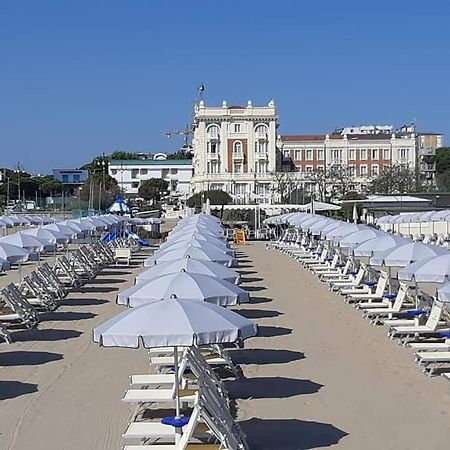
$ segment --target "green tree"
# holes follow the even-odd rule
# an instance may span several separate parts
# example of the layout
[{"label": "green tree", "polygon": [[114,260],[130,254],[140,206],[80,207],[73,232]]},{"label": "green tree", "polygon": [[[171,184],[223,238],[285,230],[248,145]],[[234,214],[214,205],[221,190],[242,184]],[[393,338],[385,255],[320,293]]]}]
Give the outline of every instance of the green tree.
[{"label": "green tree", "polygon": [[443,148],[438,148],[436,151],[436,155],[435,159],[436,161],[436,173],[441,174],[449,170],[450,170],[450,147],[441,147]]},{"label": "green tree", "polygon": [[151,179],[145,180],[140,184],[138,192],[140,197],[144,198],[146,200],[151,200],[154,202],[161,201],[161,192],[164,192],[168,190],[169,184],[167,181],[161,178],[153,178]]},{"label": "green tree", "polygon": [[[368,187],[371,194],[399,194],[415,192],[417,188],[417,180],[415,171],[406,165],[397,164],[382,168],[383,169],[378,176],[372,178]],[[419,191],[422,187],[419,182]]]},{"label": "green tree", "polygon": [[92,173],[83,185],[80,192],[81,200],[88,201],[94,209],[98,208],[100,203],[100,209],[104,210],[112,204],[120,190],[116,180],[108,174],[102,173]]},{"label": "green tree", "polygon": [[193,158],[193,154],[191,151],[183,150],[185,149],[180,149],[179,151],[172,153],[167,154],[167,159],[170,160],[178,160],[191,159]]},{"label": "green tree", "polygon": [[109,158],[111,160],[139,160],[140,158],[139,154],[134,152],[118,151],[113,151]]},{"label": "green tree", "polygon": [[209,199],[211,205],[227,205],[231,203],[232,199],[230,195],[226,192],[221,190],[210,190],[208,191],[203,191],[195,194],[188,199],[186,203],[187,206],[193,208],[201,208],[203,202]]}]

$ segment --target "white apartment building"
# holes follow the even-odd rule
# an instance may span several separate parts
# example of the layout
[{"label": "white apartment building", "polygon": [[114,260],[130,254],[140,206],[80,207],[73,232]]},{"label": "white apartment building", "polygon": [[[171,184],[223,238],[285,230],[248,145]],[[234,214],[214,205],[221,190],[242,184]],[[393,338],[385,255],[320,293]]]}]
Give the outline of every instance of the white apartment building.
[{"label": "white apartment building", "polygon": [[192,161],[188,159],[186,160],[174,160],[158,158],[151,160],[114,160],[110,161],[108,171],[109,175],[116,179],[120,188],[127,194],[137,196],[140,184],[142,181],[154,178],[161,178],[169,182],[169,195],[173,198],[180,198],[184,199],[190,196],[190,186],[192,174]]},{"label": "white apartment building", "polygon": [[193,166],[192,189],[193,193],[213,189],[223,190],[229,193],[237,203],[249,203],[254,200],[263,203],[269,203],[273,196],[272,188],[273,174],[279,166],[279,161],[276,144],[278,119],[274,102],[270,101],[267,106],[253,106],[250,100],[246,106],[230,106],[224,101],[221,107],[207,107],[201,100],[195,109],[193,143]]}]

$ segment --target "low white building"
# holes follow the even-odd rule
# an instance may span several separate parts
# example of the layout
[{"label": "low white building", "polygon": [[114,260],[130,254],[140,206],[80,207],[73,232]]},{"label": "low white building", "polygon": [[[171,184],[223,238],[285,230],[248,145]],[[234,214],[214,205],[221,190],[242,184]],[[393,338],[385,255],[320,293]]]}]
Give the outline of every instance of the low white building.
[{"label": "low white building", "polygon": [[165,179],[169,184],[169,195],[173,198],[185,198],[189,197],[192,174],[192,161],[189,159],[184,160],[168,159],[155,159],[151,160],[111,160],[108,169],[109,175],[116,179],[119,186],[126,194],[137,196],[140,185],[142,181],[152,179]]}]

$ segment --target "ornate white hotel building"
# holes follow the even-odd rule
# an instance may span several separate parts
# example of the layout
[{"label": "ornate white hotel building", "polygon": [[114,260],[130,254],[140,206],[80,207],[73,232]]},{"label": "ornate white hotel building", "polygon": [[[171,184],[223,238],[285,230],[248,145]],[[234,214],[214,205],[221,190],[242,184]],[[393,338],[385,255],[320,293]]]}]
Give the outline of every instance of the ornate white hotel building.
[{"label": "ornate white hotel building", "polygon": [[202,100],[195,108],[193,143],[193,174],[191,185],[193,193],[211,189],[218,189],[226,191],[239,203],[248,203],[255,200],[261,203],[269,203],[273,197],[272,187],[273,173],[280,169],[280,160],[277,150],[277,133],[278,119],[274,102],[270,101],[267,106],[255,106],[249,101],[246,106],[230,106],[224,101],[221,107],[206,107]]},{"label": "ornate white hotel building", "polygon": [[246,106],[230,106],[224,101],[221,107],[208,107],[201,100],[195,108],[193,143],[193,174],[191,182],[192,193],[213,189],[220,189],[228,192],[236,203],[272,203],[279,200],[276,187],[278,172],[288,172],[289,181],[310,190],[314,189],[313,173],[333,165],[343,165],[349,167],[354,176],[354,190],[359,191],[385,167],[394,164],[404,164],[420,173],[429,183],[433,183],[435,168],[434,156],[437,148],[443,146],[443,135],[438,133],[418,133],[413,125],[396,130],[391,126],[371,126],[347,127],[328,134],[302,135],[277,135],[278,119],[274,102],[270,101],[267,106],[255,106],[249,101]]}]

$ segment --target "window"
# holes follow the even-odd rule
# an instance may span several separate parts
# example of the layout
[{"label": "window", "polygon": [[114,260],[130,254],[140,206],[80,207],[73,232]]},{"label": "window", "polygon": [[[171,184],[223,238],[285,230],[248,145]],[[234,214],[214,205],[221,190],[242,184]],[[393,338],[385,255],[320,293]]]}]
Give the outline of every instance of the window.
[{"label": "window", "polygon": [[332,150],[332,160],[335,161],[340,161],[342,158],[342,150],[340,149],[336,149]]},{"label": "window", "polygon": [[220,129],[218,125],[214,124],[207,126],[207,132],[210,137],[214,138],[218,138],[220,131]]},{"label": "window", "polygon": [[317,171],[319,172],[323,172],[324,170],[324,166],[322,165],[318,165],[317,167]]},{"label": "window", "polygon": [[266,183],[259,183],[257,186],[257,194],[260,195],[266,195],[270,193],[270,185]]},{"label": "window", "polygon": [[132,169],[131,172],[131,177],[132,179],[136,179],[138,175],[139,171],[139,169]]},{"label": "window", "polygon": [[308,173],[312,173],[313,171],[313,166],[309,165],[308,164],[305,168],[305,172]]},{"label": "window", "polygon": [[169,169],[162,169],[161,174],[161,178],[166,178],[169,174]]},{"label": "window", "polygon": [[367,160],[367,149],[360,149],[360,160]]},{"label": "window", "polygon": [[301,173],[303,170],[302,166],[300,165],[296,167],[297,171]]},{"label": "window", "polygon": [[390,160],[391,156],[390,155],[390,149],[384,149],[383,152],[383,159],[386,160]]},{"label": "window", "polygon": [[378,176],[379,174],[379,166],[377,165],[372,165],[372,171],[371,175],[374,176]]},{"label": "window", "polygon": [[241,183],[236,183],[234,186],[234,194],[238,195],[242,195],[246,194],[247,190],[247,184]]},{"label": "window", "polygon": [[139,182],[133,182],[132,181],[131,186],[133,189],[138,189],[139,187]]},{"label": "window", "polygon": [[69,175],[65,174],[63,174],[62,177],[62,183],[66,183],[65,184],[69,183]]},{"label": "window", "polygon": [[140,174],[143,175],[147,175],[148,171],[148,169],[140,169]]},{"label": "window", "polygon": [[283,159],[286,160],[290,159],[290,150],[283,150]]},{"label": "window", "polygon": [[317,152],[317,160],[323,161],[324,159],[324,150],[322,149],[318,149]]},{"label": "window", "polygon": [[209,161],[207,164],[207,173],[212,174],[216,174],[220,172],[220,162],[218,161]]},{"label": "window", "polygon": [[242,173],[242,163],[240,162],[234,162],[233,165],[233,173]]},{"label": "window", "polygon": [[409,149],[405,148],[401,148],[400,150],[399,148],[399,155],[401,160],[408,160],[409,158]]},{"label": "window", "polygon": [[263,124],[259,124],[255,129],[255,132],[259,134],[266,134],[267,132],[267,126]]},{"label": "window", "polygon": [[171,174],[174,175],[176,175],[178,173],[178,169],[174,168],[171,169]]},{"label": "window", "polygon": [[295,150],[295,160],[299,161],[300,160],[302,159],[302,151],[300,150]]},{"label": "window", "polygon": [[351,148],[350,150],[349,148],[348,155],[348,159],[354,161],[356,159],[355,156],[355,149]]},{"label": "window", "polygon": [[112,175],[116,175],[118,172],[118,170],[116,169],[111,169],[111,173]]},{"label": "window", "polygon": [[354,165],[349,165],[348,167],[349,171],[349,175],[352,177],[355,177],[356,175],[356,166]]},{"label": "window", "polygon": [[79,183],[80,181],[80,175],[78,174],[74,174],[73,177],[73,182],[75,183]]},{"label": "window", "polygon": [[264,154],[267,152],[267,142],[265,141],[259,141],[255,142],[255,150],[257,153]]},{"label": "window", "polygon": [[219,153],[218,152],[218,142],[216,141],[208,141],[207,146],[207,152],[213,154]]},{"label": "window", "polygon": [[306,152],[306,160],[313,160],[313,151],[311,149],[307,149]]},{"label": "window", "polygon": [[372,160],[378,160],[379,158],[379,153],[378,149],[372,149]]},{"label": "window", "polygon": [[367,171],[367,165],[361,165],[360,168],[360,176],[363,177],[367,176],[368,172]]},{"label": "window", "polygon": [[239,141],[235,141],[233,145],[233,151],[235,155],[241,155],[242,153],[242,143]]},{"label": "window", "polygon": [[241,125],[242,124],[237,123],[233,124],[233,129],[234,133],[240,133],[241,131]]},{"label": "window", "polygon": [[258,173],[267,173],[267,169],[268,165],[267,161],[259,161],[255,163],[255,172]]}]

